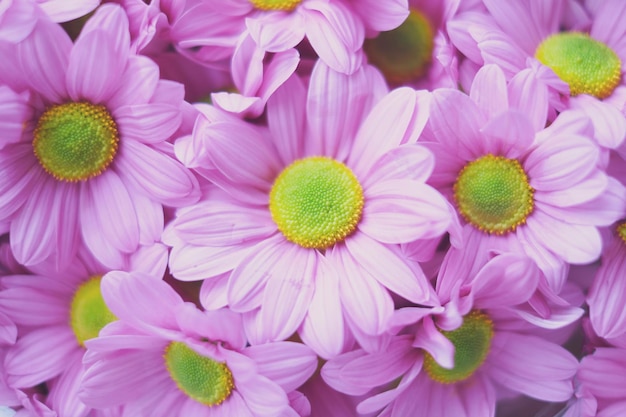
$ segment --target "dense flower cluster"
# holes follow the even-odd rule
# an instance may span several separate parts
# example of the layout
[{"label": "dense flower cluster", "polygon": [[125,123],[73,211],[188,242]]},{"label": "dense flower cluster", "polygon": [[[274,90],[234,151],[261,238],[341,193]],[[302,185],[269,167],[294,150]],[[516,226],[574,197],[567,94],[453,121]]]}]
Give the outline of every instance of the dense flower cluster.
[{"label": "dense flower cluster", "polygon": [[626,415],[626,19],[626,1],[615,0],[0,0],[0,417],[519,417],[524,416],[609,417]]}]

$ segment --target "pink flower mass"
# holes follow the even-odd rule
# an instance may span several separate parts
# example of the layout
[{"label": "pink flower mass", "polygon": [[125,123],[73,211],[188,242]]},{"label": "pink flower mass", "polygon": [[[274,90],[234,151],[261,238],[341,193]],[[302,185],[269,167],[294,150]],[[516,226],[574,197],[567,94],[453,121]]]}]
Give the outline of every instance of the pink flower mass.
[{"label": "pink flower mass", "polygon": [[626,2],[619,0],[0,0],[0,417],[620,417],[626,414],[626,280]]}]

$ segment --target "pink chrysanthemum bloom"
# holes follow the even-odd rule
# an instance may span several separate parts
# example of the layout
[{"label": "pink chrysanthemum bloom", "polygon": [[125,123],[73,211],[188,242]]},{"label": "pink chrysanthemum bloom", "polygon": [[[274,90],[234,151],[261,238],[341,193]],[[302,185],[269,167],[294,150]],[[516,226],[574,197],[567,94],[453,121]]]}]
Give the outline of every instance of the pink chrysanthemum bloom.
[{"label": "pink chrysanthemum bloom", "polygon": [[171,273],[180,280],[197,280],[207,278],[206,285],[217,291],[233,310],[253,314],[249,321],[255,333],[248,336],[255,342],[285,339],[299,328],[303,340],[326,358],[342,350],[345,318],[357,332],[372,335],[383,333],[394,308],[390,291],[416,303],[428,301],[430,287],[421,271],[413,271],[399,253],[395,244],[441,236],[450,225],[449,205],[436,190],[425,184],[434,163],[432,156],[424,147],[414,144],[428,118],[428,94],[403,87],[387,95],[370,111],[372,104],[386,88],[375,68],[366,67],[351,76],[336,73],[319,60],[312,73],[308,94],[297,77],[293,77],[277,91],[267,105],[269,132],[240,120],[221,116],[211,107],[197,122],[192,139],[178,143],[177,152],[183,161],[222,188],[205,201],[180,210],[164,234],[164,241],[173,247],[170,259]]},{"label": "pink chrysanthemum bloom", "polygon": [[464,252],[453,248],[446,256],[437,281],[437,293],[442,304],[429,308],[408,307],[398,310],[393,320],[400,333],[392,338],[381,352],[369,353],[361,349],[343,354],[327,362],[322,369],[322,376],[335,389],[353,395],[365,394],[374,388],[382,388],[382,392],[376,392],[357,406],[357,411],[364,413],[381,410],[378,416],[451,417],[494,417],[498,388],[524,394],[547,401],[566,401],[573,393],[572,381],[578,362],[567,350],[533,333],[533,326],[516,317],[512,307],[528,300],[535,290],[540,272],[531,259],[521,254],[505,253],[494,256],[482,265]]},{"label": "pink chrysanthemum bloom", "polygon": [[557,109],[574,108],[583,110],[593,122],[598,142],[604,147],[615,148],[621,144],[626,136],[626,80],[623,76],[626,65],[626,3],[620,0],[595,1],[537,0],[516,0],[504,2],[497,0],[483,0],[489,14],[472,11],[457,15],[448,26],[454,44],[471,60],[478,65],[494,63],[502,67],[508,79],[524,68],[541,66],[536,75],[551,91],[565,96],[562,103],[552,102]]},{"label": "pink chrysanthemum bloom", "polygon": [[[85,341],[98,336],[99,331],[108,323],[117,319],[104,303],[100,288],[101,277],[109,270],[93,260],[90,254],[85,253],[72,262],[71,266],[58,273],[50,273],[50,265],[40,264],[32,269],[37,275],[14,275],[1,278],[4,289],[0,294],[0,306],[17,325],[20,331],[20,337],[8,353],[4,363],[4,368],[8,374],[8,383],[15,388],[26,388],[47,382],[50,390],[46,403],[61,415],[77,417],[106,415],[99,412],[94,412],[78,400],[77,393],[83,369],[82,365]],[[161,243],[145,247],[136,252],[125,269],[140,271],[155,277],[162,277],[167,263],[167,250]]]},{"label": "pink chrysanthemum bloom", "polygon": [[[193,54],[214,55],[216,48],[228,45],[233,47],[240,35],[248,33],[262,50],[268,52],[282,52],[296,47],[305,37],[323,62],[337,71],[350,74],[357,70],[361,65],[363,56],[360,52],[366,30],[373,31],[389,30],[399,26],[408,14],[407,0],[397,0],[382,2],[371,0],[328,0],[324,1],[314,0],[236,0],[216,3],[197,0],[189,3],[186,11],[172,28],[173,35],[181,41],[177,45],[184,48],[201,47],[200,51]],[[206,48],[213,52],[202,52]]]},{"label": "pink chrysanthemum bloom", "polygon": [[184,92],[180,84],[160,80],[156,65],[146,58],[134,56],[129,52],[128,22],[120,6],[104,5],[91,18],[74,44],[58,25],[40,19],[31,35],[13,48],[0,45],[2,52],[10,53],[16,58],[0,64],[0,80],[9,86],[0,87],[0,102],[10,110],[0,115],[0,221],[10,221],[11,247],[20,263],[34,265],[53,255],[60,266],[70,262],[82,238],[87,246],[101,262],[111,266],[118,265],[124,256],[133,252],[142,244],[149,244],[160,239],[163,226],[163,205],[181,205],[196,201],[199,195],[196,178],[173,157],[173,146],[166,141],[180,126]]},{"label": "pink chrysanthemum bloom", "polygon": [[546,274],[550,288],[558,294],[567,275],[560,273],[563,261],[574,264],[590,263],[600,256],[602,243],[598,227],[609,225],[623,217],[626,209],[626,190],[618,181],[607,175],[601,167],[599,147],[590,139],[593,134],[592,126],[582,112],[571,110],[561,113],[549,127],[544,128],[548,111],[547,98],[527,94],[537,82],[529,71],[522,72],[507,84],[501,70],[493,64],[482,68],[475,78],[469,96],[455,90],[441,89],[433,93],[429,126],[434,142],[428,145],[436,157],[436,167],[430,182],[453,202],[465,227],[499,245],[505,251],[515,251],[519,248],[533,259]]},{"label": "pink chrysanthemum bloom", "polygon": [[102,282],[102,294],[109,308],[121,320],[105,327],[98,338],[85,342],[88,349],[85,361],[88,367],[81,384],[80,398],[87,404],[97,408],[104,408],[113,405],[124,405],[125,416],[149,415],[155,417],[167,417],[175,415],[201,417],[220,417],[243,416],[257,417],[272,416],[296,417],[300,415],[289,405],[289,394],[303,384],[316,369],[317,357],[306,345],[293,342],[279,342],[247,347],[240,315],[225,309],[207,312],[198,310],[193,304],[184,302],[176,292],[163,281],[157,281],[140,273],[111,272],[104,276]]},{"label": "pink chrysanthemum bloom", "polygon": [[364,45],[364,51],[369,63],[379,68],[390,85],[409,85],[418,89],[430,89],[443,87],[456,88],[458,80],[456,50],[452,46],[445,31],[445,24],[455,13],[459,5],[459,0],[446,0],[434,2],[426,0],[409,0],[409,15],[401,25],[389,31],[380,32],[373,37],[365,40]]}]

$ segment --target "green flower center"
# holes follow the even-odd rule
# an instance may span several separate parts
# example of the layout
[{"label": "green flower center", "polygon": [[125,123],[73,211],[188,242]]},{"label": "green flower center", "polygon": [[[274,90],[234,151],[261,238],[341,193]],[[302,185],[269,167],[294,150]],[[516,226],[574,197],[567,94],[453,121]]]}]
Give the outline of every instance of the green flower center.
[{"label": "green flower center", "polygon": [[619,224],[616,228],[617,233],[618,235],[625,244],[626,244],[626,222]]},{"label": "green flower center", "polygon": [[79,344],[84,347],[84,341],[97,337],[101,329],[106,325],[118,319],[115,316],[106,305],[102,296],[100,288],[101,277],[96,275],[78,287],[72,300],[70,310],[70,324],[73,331]]},{"label": "green flower center", "polygon": [[296,8],[296,6],[300,4],[302,0],[250,0],[254,7],[261,10],[272,10],[291,11]]},{"label": "green flower center", "polygon": [[454,361],[454,368],[448,369],[441,367],[430,354],[425,353],[424,368],[428,375],[435,381],[445,384],[449,384],[462,381],[472,376],[477,369],[483,364],[488,354],[493,336],[493,323],[487,315],[479,311],[473,311],[464,317],[463,324],[455,330],[451,331],[442,331],[442,334],[451,341],[455,348]]},{"label": "green flower center", "polygon": [[117,151],[119,136],[117,126],[107,109],[103,106],[84,102],[70,102],[48,108],[39,119],[35,129],[33,145],[35,154],[44,170],[58,180],[71,182],[84,180],[100,175],[112,162]]},{"label": "green flower center", "polygon": [[585,33],[575,32],[565,32],[555,34],[547,38],[540,44],[535,53],[535,57],[545,65],[549,67],[564,81],[570,86],[570,95],[589,94],[601,99],[611,95],[614,89],[619,85],[621,77],[621,61],[617,54],[605,44],[594,39]]},{"label": "green flower center", "polygon": [[229,397],[234,387],[234,383],[232,373],[225,363],[221,363],[199,354],[182,342],[171,342],[167,347],[164,355],[167,369],[178,387],[183,392],[189,397],[200,403],[210,406],[219,405]]},{"label": "green flower center", "polygon": [[454,185],[454,197],[460,213],[465,220],[480,230],[488,233],[501,234],[513,231],[520,225],[524,223],[533,210],[534,206],[534,190],[529,184],[528,178],[520,163],[516,160],[488,154],[465,165],[460,172]]},{"label": "green flower center", "polygon": [[428,19],[419,11],[411,9],[408,18],[398,27],[390,31],[381,32],[377,37],[365,40],[363,47],[370,63],[378,67],[385,76],[387,80],[393,83],[402,83],[409,82],[423,76],[427,71],[428,67],[431,62],[434,45],[434,31]]},{"label": "green flower center", "polygon": [[342,163],[328,157],[309,157],[294,162],[282,171],[275,181],[271,191],[269,207],[272,217],[279,229],[288,240],[306,248],[324,249],[342,241],[354,231],[361,217],[364,201],[362,187],[351,170]]}]

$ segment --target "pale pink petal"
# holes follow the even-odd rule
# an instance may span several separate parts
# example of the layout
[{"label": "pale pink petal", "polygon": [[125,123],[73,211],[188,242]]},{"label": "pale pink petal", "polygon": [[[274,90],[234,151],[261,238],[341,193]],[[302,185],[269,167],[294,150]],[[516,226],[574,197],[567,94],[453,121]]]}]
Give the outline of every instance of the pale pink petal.
[{"label": "pale pink petal", "polygon": [[144,143],[160,143],[167,139],[177,130],[181,123],[182,117],[179,104],[175,99],[168,103],[152,103],[138,104],[132,103],[122,107],[117,108],[113,111],[113,115],[118,125],[121,137],[127,140],[132,140]]},{"label": "pale pink petal", "polygon": [[573,393],[573,384],[572,380],[578,366],[578,362],[574,356],[562,347],[558,345],[538,337],[505,332],[500,332],[493,337],[488,364],[488,374],[499,383],[512,390],[541,400],[557,402],[569,400]]},{"label": "pale pink petal", "polygon": [[164,227],[164,213],[162,205],[158,202],[152,200],[147,196],[141,193],[130,192],[130,196],[138,213],[142,213],[138,218],[140,238],[140,245],[151,245],[155,242],[160,240]]},{"label": "pale pink petal", "polygon": [[193,281],[218,276],[224,273],[229,272],[242,263],[242,262],[256,246],[259,243],[255,241],[247,244],[241,244],[233,246],[206,247],[180,244],[173,247],[170,256],[169,265],[171,272],[177,279],[185,281]]},{"label": "pale pink petal", "polygon": [[364,21],[367,29],[372,29],[376,31],[388,31],[396,28],[401,25],[408,16],[408,4],[407,0],[391,0],[383,2],[375,0],[360,0],[359,4],[356,10]]},{"label": "pale pink petal", "polygon": [[[233,391],[230,397],[220,405],[220,411],[223,412],[223,416],[255,417],[250,409],[245,402],[241,395],[237,391]],[[206,407],[204,411],[206,411]]]},{"label": "pale pink petal", "polygon": [[577,377],[591,393],[600,398],[615,399],[623,399],[623,388],[626,383],[626,364],[624,361],[623,349],[599,347],[594,353],[583,358]]},{"label": "pale pink petal", "polygon": [[415,380],[396,400],[393,404],[392,412],[388,417],[401,417],[409,415],[413,417],[429,417],[433,416],[450,417],[475,417],[466,413],[464,405],[462,403],[462,398],[459,392],[464,387],[457,384],[442,384],[434,383],[425,373],[421,373]]},{"label": "pale pink petal", "polygon": [[216,310],[228,306],[227,289],[229,274],[227,273],[220,276],[214,277],[210,279],[204,279],[200,288],[199,299],[202,307],[208,310]]},{"label": "pale pink petal", "polygon": [[281,410],[289,405],[286,393],[282,390],[280,386],[266,377],[257,375],[245,384],[238,384],[237,389],[244,399],[245,403],[255,415],[265,416],[274,415],[280,415]]},{"label": "pale pink petal", "polygon": [[[393,302],[389,293],[372,275],[358,263],[344,246],[335,246],[330,254],[330,259],[338,266],[340,296],[344,311],[351,321],[365,333],[371,335],[379,335],[385,331],[393,312]],[[355,298],[355,294],[360,295]]]},{"label": "pale pink petal", "polygon": [[612,105],[585,94],[583,94],[570,98],[570,108],[581,110],[592,121],[595,131],[594,137],[601,146],[613,149],[618,148],[623,142],[626,137],[626,116],[618,109]]},{"label": "pale pink petal", "polygon": [[299,331],[300,336],[307,346],[311,347],[317,354],[326,359],[331,358],[339,354],[344,347],[344,321],[339,292],[339,280],[335,268],[327,263],[326,257],[320,257],[317,274],[315,278],[315,290],[306,315]]},{"label": "pale pink petal", "polygon": [[129,195],[129,191],[118,175],[113,170],[108,170],[105,174],[95,177],[82,185],[80,200],[80,218],[83,237],[87,245],[97,258],[101,259],[106,263],[111,263],[109,255],[111,250],[115,250],[128,253],[133,252],[139,246],[139,229],[136,210]]},{"label": "pale pink petal", "polygon": [[626,298],[626,283],[622,278],[626,272],[626,258],[624,252],[618,248],[622,246],[622,242],[620,241],[607,251],[606,256],[595,277],[589,292],[588,302],[591,322],[595,331],[600,337],[607,338],[617,337],[626,331],[626,311],[623,307],[623,303]]},{"label": "pale pink petal", "polygon": [[18,94],[6,86],[0,86],[0,129],[3,133],[0,143],[0,150],[7,144],[19,142],[22,138],[25,123],[32,117],[32,109],[28,104],[29,93],[25,92]]},{"label": "pale pink petal", "polygon": [[359,265],[366,270],[381,284],[390,290],[406,299],[415,303],[423,303],[431,300],[434,291],[422,271],[416,268],[411,269],[408,264],[397,252],[362,233],[357,233],[346,240],[345,244],[349,252]]},{"label": "pale pink petal", "polygon": [[446,200],[433,188],[428,185],[415,181],[407,180],[389,180],[372,185],[366,189],[364,195],[366,202],[363,212],[363,218],[358,226],[359,230],[373,238],[385,243],[402,243],[420,239],[427,239],[441,236],[447,229],[450,224],[451,215]]},{"label": "pale pink petal", "polygon": [[106,304],[118,319],[137,327],[150,329],[155,328],[170,330],[179,329],[175,317],[176,310],[184,303],[181,298],[165,281],[153,279],[145,274],[137,272],[131,274],[121,271],[113,271],[104,275],[101,282],[101,291]]},{"label": "pale pink petal", "polygon": [[426,316],[422,322],[422,324],[418,329],[416,336],[412,344],[414,347],[418,347],[429,353],[438,364],[445,368],[450,369],[454,368],[454,362],[455,348],[451,341],[441,333],[435,325],[431,316]]},{"label": "pale pink petal", "polygon": [[314,293],[318,259],[321,255],[316,250],[303,248],[295,244],[285,244],[281,252],[281,258],[271,270],[263,293],[260,314],[260,321],[261,325],[260,336],[261,340],[273,341],[286,339],[294,333],[303,321]]},{"label": "pale pink petal", "polygon": [[[545,204],[557,207],[570,207],[579,205],[584,203],[593,202],[594,206],[596,204],[595,200],[603,194],[607,189],[609,185],[609,179],[605,173],[601,171],[596,171],[591,173],[589,177],[577,183],[571,184],[569,188],[565,188],[560,190],[553,190],[546,192],[535,192],[534,197],[538,209],[542,209]],[[594,218],[597,214],[594,211]]]},{"label": "pale pink petal", "polygon": [[567,262],[575,264],[586,264],[594,261],[600,256],[602,245],[600,235],[596,227],[583,225],[569,224],[562,221],[558,218],[552,217],[540,212],[536,212],[527,219],[527,229],[538,237],[545,247]]},{"label": "pale pink petal", "polygon": [[[0,345],[9,345],[14,344],[17,338],[17,328],[15,324],[9,317],[4,314],[0,313]],[[3,297],[0,298],[0,305],[7,305],[3,301]],[[4,293],[6,293],[6,290],[0,293],[0,296]]]},{"label": "pale pink petal", "polygon": [[509,101],[510,107],[517,110],[526,115],[533,125],[534,131],[538,132],[546,126],[549,107],[549,99],[547,86],[537,78],[534,72],[530,69],[524,69],[514,76],[509,83],[508,87]]},{"label": "pale pink petal", "polygon": [[407,87],[402,87],[394,90],[388,94],[375,105],[359,129],[350,154],[347,160],[348,165],[353,169],[357,176],[366,174],[379,157],[390,150],[404,143],[415,143],[422,132],[428,119],[431,99],[430,93],[423,91],[416,91]]},{"label": "pale pink petal", "polygon": [[361,349],[356,349],[340,355],[326,362],[323,366],[320,373],[324,381],[335,390],[350,395],[362,395],[370,391],[373,386],[377,386],[376,382],[369,373],[367,378],[355,379],[349,381],[341,376],[342,369],[351,362],[359,358],[367,356],[367,352]]},{"label": "pale pink petal", "polygon": [[62,372],[66,365],[65,361],[72,353],[81,350],[75,336],[66,323],[60,325],[45,327],[32,331],[22,336],[7,354],[3,368],[7,372],[10,385],[23,388],[35,386],[52,378]]},{"label": "pale pink petal", "polygon": [[69,306],[71,294],[69,292],[65,297],[61,297],[57,294],[48,294],[48,291],[39,291],[35,289],[26,287],[22,288],[16,287],[4,289],[0,294],[0,306],[6,313],[10,317],[12,321],[19,325],[34,326],[43,327],[66,322],[69,317]]},{"label": "pale pink petal", "polygon": [[267,282],[274,274],[281,276],[279,272],[290,260],[285,258],[284,254],[293,243],[286,241],[282,235],[278,234],[258,244],[254,249],[234,270],[229,280],[228,291],[229,306],[235,311],[242,312],[249,311],[254,309],[261,305],[263,295]]},{"label": "pale pink petal", "polygon": [[405,144],[393,149],[381,156],[379,160],[375,162],[367,176],[362,182],[362,186],[366,189],[378,182],[395,179],[407,179],[422,182],[426,182],[429,178],[435,166],[435,159],[433,154],[426,148],[420,145],[414,144]]},{"label": "pale pink petal", "polygon": [[597,417],[620,417],[626,414],[626,401],[619,401],[608,406],[604,408],[598,412]]},{"label": "pale pink petal", "polygon": [[244,349],[242,353],[254,360],[259,373],[281,386],[285,392],[290,392],[300,387],[313,373],[316,369],[317,365],[317,357],[308,346],[300,343],[288,342],[275,342],[261,345],[250,346]]},{"label": "pale pink petal", "polygon": [[[538,20],[540,16],[531,13],[534,12],[545,11],[546,16],[555,16],[552,14],[560,9],[555,5],[552,11],[547,6],[537,10],[529,8],[527,2],[516,0],[510,1],[505,3],[492,0],[484,0],[485,5],[500,27],[514,40],[515,44],[521,46],[528,55],[534,54],[536,48],[550,33],[550,28],[553,32],[559,28],[555,24],[553,28],[541,26],[542,21]],[[559,1],[554,3],[562,3]]]},{"label": "pale pink petal", "polygon": [[38,3],[41,8],[50,18],[52,20],[56,22],[66,22],[78,18],[87,14],[95,9],[99,5],[101,0],[86,0],[77,2],[71,1],[69,2],[65,0],[46,0],[48,1],[38,2]]},{"label": "pale pink petal", "polygon": [[600,3],[601,5],[596,12],[590,33],[591,37],[595,38],[604,43],[616,51],[623,61],[623,54],[626,49],[626,27],[624,17],[626,14],[626,4],[618,0],[607,0]]},{"label": "pale pink petal", "polygon": [[511,158],[518,158],[526,152],[534,140],[534,129],[529,119],[523,114],[515,110],[511,110],[502,113],[490,119],[481,130],[484,136],[484,142],[487,148],[485,150],[492,154],[501,155]]},{"label": "pale pink petal", "polygon": [[[65,85],[65,75],[67,70],[72,43],[69,37],[60,26],[42,19],[37,22],[36,28],[27,39],[17,45],[17,58],[25,81],[37,92],[50,102],[63,102],[67,97]],[[42,68],[47,69],[42,72]]]},{"label": "pale pink petal", "polygon": [[287,51],[276,53],[267,67],[264,76],[263,82],[259,88],[257,94],[264,102],[268,100],[280,86],[284,84],[287,80],[296,70],[300,61],[300,53],[295,49],[289,49]]},{"label": "pale pink petal", "polygon": [[229,347],[233,349],[243,349],[247,343],[243,329],[241,315],[233,312],[228,309],[222,309],[214,311],[203,311],[199,309],[192,303],[185,303],[177,306],[176,313],[176,320],[182,332],[187,335],[195,336],[199,340],[209,339],[212,343],[224,342]]},{"label": "pale pink petal", "polygon": [[[173,206],[179,206],[194,203],[201,196],[197,180],[191,172],[175,159],[162,152],[158,151],[152,147],[130,140],[121,144],[119,154],[115,161],[115,168],[122,179],[138,190],[142,190],[148,197],[161,203]],[[171,144],[165,143],[160,146],[171,148]]]},{"label": "pale pink petal", "polygon": [[253,18],[246,18],[245,23],[251,36],[260,48],[268,52],[280,52],[294,47],[304,38],[306,26],[302,14],[297,11],[290,13],[279,11],[275,11],[264,13]]},{"label": "pale pink petal", "polygon": [[65,360],[66,367],[60,377],[51,384],[49,393],[47,400],[51,407],[62,415],[69,415],[79,417],[84,417],[90,411],[88,407],[78,399],[77,393],[80,387],[80,383],[83,370],[82,361],[82,353],[73,356],[72,361]]},{"label": "pale pink petal", "polygon": [[474,79],[469,94],[470,98],[474,101],[487,117],[490,118],[508,109],[509,104],[507,88],[505,76],[502,70],[497,65],[489,64],[484,66],[479,70]]},{"label": "pale pink petal", "polygon": [[128,61],[122,75],[117,84],[118,88],[110,98],[107,103],[110,109],[116,109],[129,104],[138,103],[147,103],[152,96],[157,86],[159,79],[159,69],[155,62],[148,58],[143,56],[131,56]]},{"label": "pale pink petal", "polygon": [[262,101],[259,97],[247,97],[237,93],[223,92],[213,92],[211,95],[211,101],[214,106],[227,112],[235,114],[244,117],[258,117],[263,112],[264,108]]},{"label": "pale pink petal", "polygon": [[70,57],[65,79],[69,95],[73,101],[87,100],[92,103],[103,104],[114,92],[118,86],[116,82],[122,75],[126,62],[126,55],[121,55],[115,49],[109,33],[102,30],[98,30],[79,37],[72,50]]},{"label": "pale pink petal", "polygon": [[282,162],[286,166],[290,164],[297,159],[304,156],[305,134],[305,114],[306,88],[298,76],[292,76],[279,88],[268,101],[267,106],[267,120],[270,131],[273,136],[273,140]]},{"label": "pale pink petal", "polygon": [[363,55],[359,50],[363,44],[364,36],[363,22],[356,18],[352,12],[340,2],[331,3],[318,0],[312,0],[302,6],[308,9],[303,13],[305,16],[306,36],[311,45],[322,61],[334,70],[347,74],[353,73],[362,65]]},{"label": "pale pink petal", "polygon": [[496,64],[503,70],[507,78],[513,76],[522,69],[526,67],[526,60],[529,54],[521,48],[509,35],[497,30],[484,33],[478,44],[485,64]]},{"label": "pale pink petal", "polygon": [[318,60],[313,68],[309,85],[306,106],[307,121],[311,132],[308,154],[315,155],[328,155],[342,161],[348,156],[352,140],[364,119],[379,97],[381,89],[386,93],[387,87],[380,88],[379,85],[384,82],[378,72],[371,66],[365,66],[350,75],[343,74],[333,70],[322,61]]},{"label": "pale pink petal", "polygon": [[47,175],[38,165],[37,159],[33,155],[32,145],[28,143],[11,145],[11,150],[6,150],[0,151],[0,218],[7,221],[29,198],[33,193],[34,190],[39,188],[41,182],[45,182]]},{"label": "pale pink petal", "polygon": [[264,68],[263,61],[265,57],[265,51],[256,44],[249,34],[243,34],[239,40],[231,61],[231,71],[234,84],[241,93],[246,96],[255,96],[263,80],[264,74]]}]

